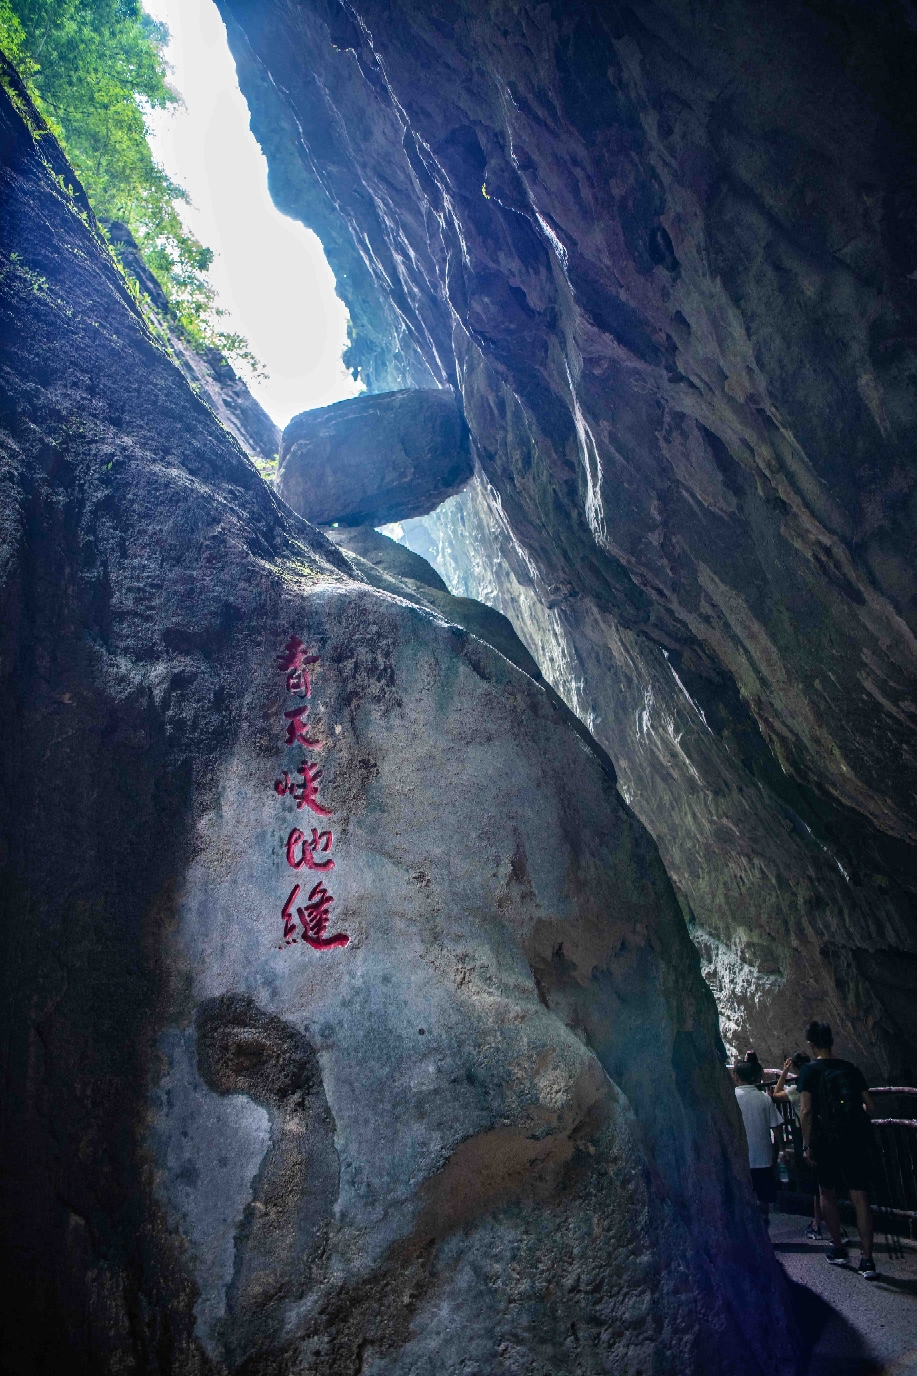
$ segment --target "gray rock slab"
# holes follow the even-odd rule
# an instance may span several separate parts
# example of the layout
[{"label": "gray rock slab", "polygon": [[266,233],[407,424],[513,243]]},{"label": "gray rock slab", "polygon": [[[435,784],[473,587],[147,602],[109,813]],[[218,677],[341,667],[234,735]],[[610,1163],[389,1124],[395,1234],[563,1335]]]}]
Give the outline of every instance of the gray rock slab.
[{"label": "gray rock slab", "polygon": [[429,561],[404,544],[369,526],[349,527],[324,527],[324,532],[331,541],[349,554],[357,554],[383,572],[399,579],[406,579],[427,589],[449,594],[448,586]]},{"label": "gray rock slab", "polygon": [[452,595],[428,561],[403,545],[369,527],[342,527],[325,529],[328,538],[346,553],[353,566],[374,586],[415,603],[432,608],[447,620],[460,626],[497,650],[529,676],[543,682],[538,664],[517,634],[510,620],[500,612],[477,599]]}]

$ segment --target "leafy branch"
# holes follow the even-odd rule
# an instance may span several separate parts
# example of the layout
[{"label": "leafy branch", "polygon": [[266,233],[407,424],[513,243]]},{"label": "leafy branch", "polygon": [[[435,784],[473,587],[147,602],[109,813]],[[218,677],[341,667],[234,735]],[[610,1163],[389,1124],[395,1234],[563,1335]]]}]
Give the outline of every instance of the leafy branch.
[{"label": "leafy branch", "polygon": [[207,274],[214,254],[185,229],[178,209],[188,196],[153,158],[147,124],[150,112],[180,104],[180,95],[170,86],[164,54],[169,32],[142,11],[140,0],[0,0],[0,46],[17,68],[34,101],[64,149],[84,187],[95,214],[102,223],[118,221],[128,226],[142,259],[163,290],[171,318],[197,350],[216,349],[226,359],[244,362],[255,374],[263,371],[242,336],[219,329],[220,310]]}]

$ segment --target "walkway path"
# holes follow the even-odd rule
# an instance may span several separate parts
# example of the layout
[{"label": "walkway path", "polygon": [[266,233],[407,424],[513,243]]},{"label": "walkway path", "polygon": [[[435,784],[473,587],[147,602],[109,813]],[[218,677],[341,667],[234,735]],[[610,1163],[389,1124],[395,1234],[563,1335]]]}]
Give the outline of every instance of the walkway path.
[{"label": "walkway path", "polygon": [[[800,1321],[812,1350],[807,1376],[917,1376],[917,1249],[905,1247],[903,1260],[890,1257],[882,1234],[877,1235],[874,1257],[880,1278],[869,1283],[853,1271],[829,1266],[824,1257],[825,1245],[810,1244],[803,1235],[807,1220],[796,1216],[773,1214],[769,1230],[776,1254],[795,1286]],[[856,1265],[858,1247],[851,1247],[851,1262]]]}]

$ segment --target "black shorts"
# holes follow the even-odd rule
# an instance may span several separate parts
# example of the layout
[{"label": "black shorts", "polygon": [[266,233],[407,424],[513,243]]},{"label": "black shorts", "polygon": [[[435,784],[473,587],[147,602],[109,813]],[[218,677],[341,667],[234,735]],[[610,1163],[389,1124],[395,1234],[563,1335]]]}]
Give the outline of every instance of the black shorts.
[{"label": "black shorts", "polygon": [[871,1170],[871,1156],[869,1139],[828,1145],[816,1143],[813,1147],[816,1177],[819,1188],[868,1191],[870,1182]]},{"label": "black shorts", "polygon": [[766,1204],[773,1204],[776,1200],[776,1177],[772,1167],[765,1168],[751,1168],[751,1175],[754,1192],[760,1202]]}]

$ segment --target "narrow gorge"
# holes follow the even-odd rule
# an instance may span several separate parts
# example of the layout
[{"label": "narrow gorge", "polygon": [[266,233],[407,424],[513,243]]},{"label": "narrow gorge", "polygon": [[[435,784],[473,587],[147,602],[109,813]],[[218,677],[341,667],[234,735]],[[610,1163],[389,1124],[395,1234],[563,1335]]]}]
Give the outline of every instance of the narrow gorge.
[{"label": "narrow gorge", "polygon": [[351,356],[370,390],[451,385],[460,393],[474,448],[475,480],[404,537],[459,591],[507,614],[548,679],[613,758],[625,798],[656,839],[718,1002],[728,1042],[791,1051],[810,1011],[842,1027],[845,1045],[880,1076],[912,1076],[917,1065],[917,927],[915,923],[915,720],[914,440],[917,415],[917,118],[912,100],[917,34],[908,5],[809,4],[642,3],[598,6],[285,3],[219,0],[278,203],[321,235],[355,326]]},{"label": "narrow gorge", "polygon": [[465,0],[217,0],[278,207],[319,234],[351,321],[347,361],[362,394],[294,417],[282,435],[219,353],[194,352],[168,327],[128,226],[103,226],[14,67],[4,60],[0,85],[0,660],[5,702],[0,793],[4,1109],[0,1129],[0,1371],[18,1376],[776,1376],[808,1370],[797,1298],[773,1254],[755,1198],[726,1055],[755,1045],[768,1064],[798,1048],[809,1017],[824,1018],[873,1084],[917,1080],[915,421],[917,417],[917,109],[907,97],[917,44],[909,3],[664,0],[599,5]]}]

